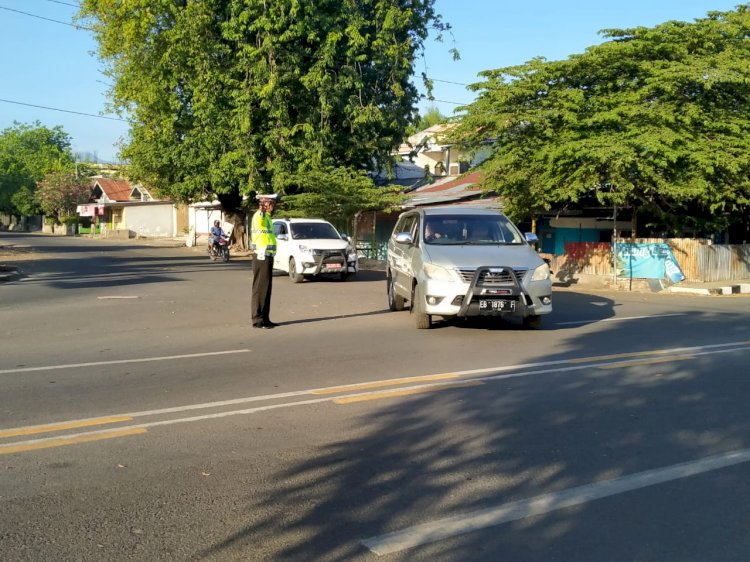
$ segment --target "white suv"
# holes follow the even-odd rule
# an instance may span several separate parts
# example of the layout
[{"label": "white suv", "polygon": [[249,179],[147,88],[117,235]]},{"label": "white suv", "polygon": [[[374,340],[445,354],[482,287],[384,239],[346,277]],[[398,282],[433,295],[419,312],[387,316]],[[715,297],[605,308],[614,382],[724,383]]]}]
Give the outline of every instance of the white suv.
[{"label": "white suv", "polygon": [[340,234],[330,222],[320,219],[296,219],[274,219],[273,223],[277,241],[277,250],[274,262],[274,268],[286,272],[294,283],[302,282],[306,278],[322,274],[336,274],[344,282],[350,274],[356,274],[358,267],[357,255],[349,238]]},{"label": "white suv", "polygon": [[454,206],[417,209],[401,214],[388,243],[387,286],[388,303],[391,310],[403,310],[405,300],[411,301],[410,309],[419,329],[430,328],[433,314],[444,317],[497,316],[513,315],[522,318],[525,327],[540,328],[542,316],[552,312],[552,286],[549,267],[529,244],[537,238],[530,233],[525,236],[499,211]]}]

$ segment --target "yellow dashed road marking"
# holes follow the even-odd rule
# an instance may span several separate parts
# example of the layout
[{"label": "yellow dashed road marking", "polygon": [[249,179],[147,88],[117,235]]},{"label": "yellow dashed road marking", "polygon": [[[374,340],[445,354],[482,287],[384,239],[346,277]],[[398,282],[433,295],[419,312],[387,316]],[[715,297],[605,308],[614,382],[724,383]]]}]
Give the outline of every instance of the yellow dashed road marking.
[{"label": "yellow dashed road marking", "polygon": [[0,445],[0,455],[16,453],[35,450],[63,446],[116,438],[145,433],[148,431],[144,428],[131,428],[133,429],[114,430],[66,438],[64,437],[14,445]]},{"label": "yellow dashed road marking", "polygon": [[335,394],[340,392],[344,392],[399,385],[421,382],[441,380],[447,380],[459,378],[457,374],[449,373],[444,374],[430,375],[393,379],[373,382],[339,386],[309,391],[311,394],[318,395]]},{"label": "yellow dashed road marking", "polygon": [[337,404],[347,404],[373,400],[406,396],[424,393],[461,388],[477,386],[484,384],[480,381],[471,381],[463,383],[429,386],[422,388],[416,388],[397,390],[344,397],[332,400]]},{"label": "yellow dashed road marking", "polygon": [[128,421],[132,421],[133,418],[129,416],[111,416],[113,417],[97,418],[74,421],[23,427],[6,430],[0,430],[0,438],[5,438],[26,435],[30,435],[87,427],[99,425],[110,424]]}]

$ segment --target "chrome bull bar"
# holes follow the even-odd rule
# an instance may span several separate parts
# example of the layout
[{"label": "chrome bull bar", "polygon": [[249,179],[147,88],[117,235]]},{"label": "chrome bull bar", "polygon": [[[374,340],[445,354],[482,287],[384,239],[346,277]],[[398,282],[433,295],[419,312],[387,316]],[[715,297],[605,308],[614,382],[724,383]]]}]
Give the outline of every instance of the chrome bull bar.
[{"label": "chrome bull bar", "polygon": [[[520,314],[524,316],[528,315],[528,305],[531,301],[530,297],[523,291],[519,277],[511,267],[505,266],[480,266],[475,271],[458,313],[458,317],[465,317],[475,299],[485,298],[489,300],[494,299],[516,300],[516,307],[514,311],[502,312],[498,314]],[[488,278],[497,277],[504,279],[500,282],[486,282]]]}]

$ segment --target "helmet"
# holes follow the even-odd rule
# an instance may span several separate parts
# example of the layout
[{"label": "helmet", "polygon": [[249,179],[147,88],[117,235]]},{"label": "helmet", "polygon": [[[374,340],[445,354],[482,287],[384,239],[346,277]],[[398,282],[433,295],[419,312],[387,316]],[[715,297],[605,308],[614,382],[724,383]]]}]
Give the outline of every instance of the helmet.
[{"label": "helmet", "polygon": [[275,204],[279,202],[280,198],[280,194],[278,193],[274,193],[272,194],[258,194],[256,195],[256,199],[260,201],[269,201]]}]

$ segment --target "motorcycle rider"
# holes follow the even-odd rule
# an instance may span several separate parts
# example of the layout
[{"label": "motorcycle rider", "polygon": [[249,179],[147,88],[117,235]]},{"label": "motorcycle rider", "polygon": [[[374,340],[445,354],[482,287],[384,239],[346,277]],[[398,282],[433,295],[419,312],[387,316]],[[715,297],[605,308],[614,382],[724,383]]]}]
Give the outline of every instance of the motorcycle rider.
[{"label": "motorcycle rider", "polygon": [[209,245],[209,252],[213,251],[214,253],[219,254],[220,249],[219,246],[219,241],[222,237],[224,233],[220,225],[220,220],[215,220],[212,227],[210,228]]}]

